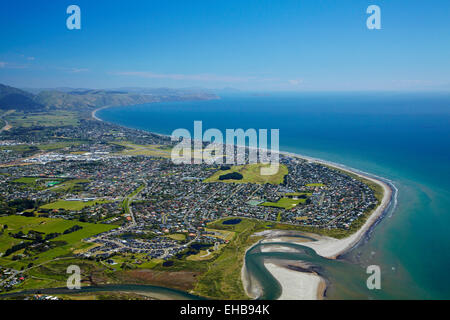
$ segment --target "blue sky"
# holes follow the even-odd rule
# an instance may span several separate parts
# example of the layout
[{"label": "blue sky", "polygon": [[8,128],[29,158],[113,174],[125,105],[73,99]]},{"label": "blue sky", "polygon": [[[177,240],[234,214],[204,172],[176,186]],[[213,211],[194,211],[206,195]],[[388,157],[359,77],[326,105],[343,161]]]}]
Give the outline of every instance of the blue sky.
[{"label": "blue sky", "polygon": [[[127,86],[162,87],[195,87],[216,88],[231,87],[244,90],[319,91],[389,90],[424,91],[433,90],[450,91],[450,1],[382,0],[361,1],[305,0],[252,1],[242,0],[187,0],[183,1],[161,0],[129,1],[79,0],[15,0],[0,2],[0,83],[23,87],[74,87],[113,88]],[[82,30],[68,30],[66,26],[67,6],[75,4],[81,8]],[[368,30],[366,26],[367,8],[371,3],[381,7],[381,30]]]}]

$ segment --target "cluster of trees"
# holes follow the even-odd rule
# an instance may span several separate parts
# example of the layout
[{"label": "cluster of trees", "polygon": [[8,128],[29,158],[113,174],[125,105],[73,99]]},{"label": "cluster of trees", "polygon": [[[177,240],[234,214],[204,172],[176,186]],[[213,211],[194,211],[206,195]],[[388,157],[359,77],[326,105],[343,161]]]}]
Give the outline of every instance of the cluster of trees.
[{"label": "cluster of trees", "polygon": [[50,242],[41,242],[33,243],[35,244],[29,246],[25,249],[24,254],[27,255],[31,256],[47,251],[56,247],[65,245],[68,243],[64,241],[52,241]]},{"label": "cluster of trees", "polygon": [[15,210],[7,205],[9,204],[4,201],[0,200],[0,211],[2,214],[11,215],[15,213]]},{"label": "cluster of trees", "polygon": [[[31,253],[30,247],[33,247],[32,251],[43,252],[57,246],[63,245],[67,243],[63,241],[56,241],[50,242],[48,241],[58,237],[62,234],[56,232],[47,234],[33,230],[29,230],[27,234],[25,234],[21,231],[14,234],[9,232],[9,236],[17,239],[28,240],[12,246],[12,247],[6,250],[4,256],[8,256],[15,252],[25,249],[26,253]],[[70,228],[66,229],[63,234],[69,234],[84,228],[78,225],[75,225]]]},{"label": "cluster of trees", "polygon": [[243,175],[237,172],[231,172],[233,173],[224,174],[226,175],[221,175],[219,178],[219,180],[241,180],[243,179]]},{"label": "cluster of trees", "polygon": [[57,233],[57,232],[47,234],[40,232],[32,230],[31,230],[26,234],[25,234],[21,231],[18,232],[14,234],[9,232],[9,236],[13,237],[13,238],[26,240],[41,241],[46,241],[51,240],[61,235],[61,233]]},{"label": "cluster of trees", "polygon": [[31,230],[26,234],[24,234],[23,231],[20,231],[16,233],[9,233],[9,236],[18,239],[29,240],[42,241],[44,238],[44,233],[32,230]]},{"label": "cluster of trees", "polygon": [[[22,212],[26,210],[33,209],[37,209],[40,205],[44,204],[42,202],[38,200],[24,199],[17,199],[10,201],[7,203],[8,211],[11,214],[19,212]],[[25,216],[32,216],[34,215],[30,212],[29,211],[30,215],[27,215],[27,213],[24,213]]]},{"label": "cluster of trees", "polygon": [[10,255],[15,252],[19,251],[33,244],[33,242],[21,242],[21,243],[14,245],[10,248],[6,250],[4,255],[5,257]]},{"label": "cluster of trees", "polygon": [[204,243],[193,243],[186,249],[181,252],[177,253],[175,256],[175,258],[180,259],[182,259],[191,255],[195,255],[199,253],[201,252],[199,251],[212,247],[213,245],[214,244]]},{"label": "cluster of trees", "polygon": [[82,227],[78,225],[75,225],[70,228],[64,231],[63,234],[67,234],[72,233],[76,231],[80,230],[84,227]]}]

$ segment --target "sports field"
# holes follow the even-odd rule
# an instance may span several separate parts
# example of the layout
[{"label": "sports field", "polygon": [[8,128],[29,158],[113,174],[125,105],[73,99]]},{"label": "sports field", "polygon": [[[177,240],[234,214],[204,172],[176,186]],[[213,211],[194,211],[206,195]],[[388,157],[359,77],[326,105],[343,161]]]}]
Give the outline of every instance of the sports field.
[{"label": "sports field", "polygon": [[[288,174],[288,168],[284,165],[280,165],[277,173],[273,175],[261,175],[261,168],[268,167],[270,166],[267,164],[251,164],[247,165],[239,166],[234,166],[227,170],[220,170],[216,172],[211,176],[203,181],[208,183],[211,182],[238,183],[246,183],[263,184],[268,183],[277,185],[283,183],[284,176]],[[220,176],[222,176],[234,172],[240,173],[244,177],[239,180],[232,179],[226,180],[219,180]]]},{"label": "sports field", "polygon": [[276,202],[265,202],[261,204],[261,206],[272,207],[280,208],[285,209],[291,209],[297,206],[298,204],[305,203],[306,199],[294,199],[286,198],[282,198]]},{"label": "sports field", "polygon": [[78,211],[90,206],[91,206],[104,203],[108,203],[110,201],[99,200],[89,201],[83,202],[85,201],[71,201],[62,200],[41,206],[40,208],[53,210],[54,209],[62,209],[67,210]]}]

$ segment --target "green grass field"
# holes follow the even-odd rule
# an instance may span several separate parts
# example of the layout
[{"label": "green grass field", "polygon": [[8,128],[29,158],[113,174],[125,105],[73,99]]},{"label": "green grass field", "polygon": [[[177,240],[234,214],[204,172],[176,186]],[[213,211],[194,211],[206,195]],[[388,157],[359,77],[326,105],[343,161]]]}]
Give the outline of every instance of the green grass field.
[{"label": "green grass field", "polygon": [[[284,176],[288,174],[288,168],[284,165],[280,165],[279,169],[277,173],[273,175],[261,175],[261,168],[269,166],[266,164],[248,164],[250,165],[238,166],[234,166],[228,170],[220,170],[215,172],[212,176],[202,181],[208,183],[212,182],[235,183],[248,183],[263,184],[268,183],[277,185],[283,183]],[[219,177],[232,172],[236,172],[240,173],[244,178],[240,180],[219,180]]]},{"label": "green grass field", "polygon": [[[32,289],[36,289],[58,287],[65,287],[68,275],[66,272],[67,268],[71,265],[76,265],[80,267],[82,275],[82,279],[87,277],[92,274],[101,273],[108,273],[108,270],[99,263],[95,261],[91,261],[84,259],[65,257],[64,258],[51,260],[43,264],[34,267],[26,272],[26,280],[20,285],[15,287],[13,291],[20,291]],[[82,286],[87,285],[82,283]]]},{"label": "green grass field", "polygon": [[52,203],[41,206],[40,208],[45,209],[53,210],[54,209],[62,209],[66,210],[79,211],[87,207],[99,204],[107,203],[110,201],[97,200],[84,202],[82,201],[69,201],[61,200]]},{"label": "green grass field", "polygon": [[62,110],[54,110],[50,112],[45,112],[27,113],[15,111],[14,113],[10,113],[6,118],[10,123],[14,127],[25,127],[42,126],[46,127],[59,126],[75,126],[79,124],[79,116],[77,112],[74,112]]},{"label": "green grass field", "polygon": [[84,179],[72,179],[74,180],[69,180],[65,182],[60,184],[53,188],[54,191],[63,192],[68,193],[66,192],[70,192],[72,193],[75,191],[82,189],[82,185],[90,182],[90,180]]},{"label": "green grass field", "polygon": [[325,187],[325,185],[321,183],[313,183],[309,184],[306,184],[307,187]]},{"label": "green grass field", "polygon": [[30,184],[35,184],[37,180],[41,179],[40,178],[34,177],[21,177],[23,178],[19,178],[11,182],[15,183]]},{"label": "green grass field", "polygon": [[[68,193],[77,193],[83,190],[83,184],[89,183],[89,180],[81,179],[54,178],[37,177],[22,177],[12,181],[12,183],[17,184],[17,188],[18,187],[25,189],[31,188],[37,190],[42,190],[50,188],[55,192]],[[54,185],[46,185],[50,182],[58,182]]]},{"label": "green grass field", "polygon": [[306,199],[296,199],[298,200],[287,198],[282,198],[276,202],[265,202],[261,204],[261,206],[272,207],[280,208],[288,210],[289,209],[291,209],[295,207],[299,204],[305,203]]},{"label": "green grass field", "polygon": [[182,241],[186,240],[186,234],[180,233],[176,233],[168,235],[165,237],[178,241]]},{"label": "green grass field", "polygon": [[0,150],[10,150],[17,153],[29,153],[29,155],[33,154],[38,152],[39,150],[36,146],[32,145],[28,145],[22,144],[24,145],[5,146],[0,146]]},{"label": "green grass field", "polygon": [[43,190],[52,186],[46,185],[51,182],[55,182],[57,186],[58,185],[64,181],[64,179],[55,178],[57,179],[50,178],[36,177],[22,177],[12,181],[12,183],[17,184],[20,186],[18,187],[27,188],[31,188],[37,190]]},{"label": "green grass field", "polygon": [[16,152],[23,153],[28,152],[32,150],[36,153],[40,151],[44,151],[45,152],[57,150],[72,146],[77,146],[87,142],[83,140],[68,140],[66,141],[59,141],[50,143],[46,143],[33,145],[26,145],[4,146],[0,146],[0,150],[11,150]]},{"label": "green grass field", "polygon": [[125,214],[129,214],[130,213],[129,208],[131,204],[130,199],[133,197],[145,188],[145,185],[142,185],[135,190],[122,201],[122,207],[123,211]]},{"label": "green grass field", "polygon": [[39,144],[38,147],[40,150],[45,151],[51,151],[56,150],[63,149],[67,147],[73,146],[77,146],[82,144],[86,142],[85,141],[79,140],[70,140],[68,141],[63,141],[46,144]]},{"label": "green grass field", "polygon": [[285,196],[291,196],[293,197],[298,196],[302,196],[302,195],[310,197],[311,195],[312,197],[312,193],[306,192],[294,192],[292,193],[286,193]]},{"label": "green grass field", "polygon": [[0,252],[4,253],[9,248],[13,245],[21,242],[22,240],[11,237],[9,233],[16,233],[20,231],[27,233],[31,230],[42,232],[46,234],[53,233],[62,233],[75,225],[80,225],[82,229],[69,234],[61,235],[50,241],[65,241],[67,244],[49,250],[32,257],[27,257],[22,260],[13,261],[12,256],[23,252],[23,249],[9,256],[5,257],[0,257],[0,265],[13,267],[19,269],[31,262],[35,265],[47,261],[60,257],[71,255],[74,250],[80,249],[90,244],[82,242],[82,239],[90,237],[96,234],[110,230],[116,227],[111,225],[101,224],[84,223],[77,221],[47,218],[27,217],[14,215],[12,216],[0,217],[0,226],[8,225],[8,229],[0,235]]},{"label": "green grass field", "polygon": [[136,156],[141,155],[145,156],[162,157],[167,158],[171,157],[171,146],[153,145],[140,145],[134,144],[130,142],[122,141],[124,142],[114,142],[114,144],[119,145],[126,148],[119,154]]}]

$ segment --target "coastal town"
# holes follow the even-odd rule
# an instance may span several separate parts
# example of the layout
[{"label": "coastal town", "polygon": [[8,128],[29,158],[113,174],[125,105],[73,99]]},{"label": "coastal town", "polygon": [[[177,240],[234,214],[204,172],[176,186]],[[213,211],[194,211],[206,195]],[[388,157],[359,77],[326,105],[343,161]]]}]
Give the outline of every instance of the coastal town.
[{"label": "coastal town", "polygon": [[[101,318],[109,310],[114,313],[123,301],[142,300],[125,310],[128,314],[137,313],[136,305],[169,318],[282,318],[291,304],[293,314],[303,314],[308,301],[348,301],[353,307],[359,301],[450,300],[450,278],[447,274],[450,258],[450,215],[446,214],[450,205],[450,90],[449,1],[358,1],[88,1],[66,2],[21,0],[5,2],[0,12],[3,34],[0,55],[0,303],[13,305],[27,304],[26,312],[64,316],[71,302],[98,301]],[[335,313],[337,309],[312,307],[308,311]]]},{"label": "coastal town", "polygon": [[[273,223],[330,230],[348,230],[353,222],[375,208],[378,202],[374,190],[361,180],[327,166],[290,155],[280,154],[280,170],[272,179],[260,181],[258,171],[264,164],[248,163],[243,165],[195,164],[174,164],[169,155],[174,143],[167,137],[93,120],[83,120],[78,127],[53,127],[37,130],[23,128],[3,132],[0,141],[0,193],[3,216],[38,217],[112,226],[105,231],[82,239],[88,247],[73,254],[80,259],[96,259],[114,266],[121,255],[138,254],[141,258],[134,262],[159,260],[169,265],[176,259],[184,259],[191,255],[207,256],[227,245],[231,239],[220,231],[208,229],[208,224],[224,218],[253,219]],[[41,253],[52,249],[51,239],[45,240],[43,249],[29,236],[0,254],[3,260],[29,261],[39,248]],[[25,279],[17,272],[18,277],[1,282],[4,290]]]},{"label": "coastal town", "polygon": [[[224,299],[245,299],[251,296],[241,275],[247,250],[262,239],[256,235],[284,230],[309,241],[305,244],[324,257],[333,257],[355,243],[379,214],[389,195],[376,180],[332,165],[292,154],[201,140],[162,135],[126,127],[103,121],[96,116],[96,111],[105,107],[106,101],[122,104],[193,99],[208,100],[219,98],[209,93],[158,90],[144,96],[129,92],[92,90],[67,92],[53,91],[44,93],[45,100],[15,88],[0,85],[0,91],[14,103],[17,95],[29,100],[29,110],[22,109],[20,104],[0,113],[4,125],[0,133],[0,294],[16,294],[33,289],[34,295],[19,296],[28,299],[54,299],[52,294],[41,295],[39,290],[66,286],[68,266],[80,266],[82,286],[117,284],[150,284],[204,297]],[[323,245],[322,236],[328,241],[342,241],[342,245]],[[144,299],[121,292],[120,297]],[[107,293],[107,297],[118,297],[113,293]],[[91,100],[101,106],[92,107]]]}]

